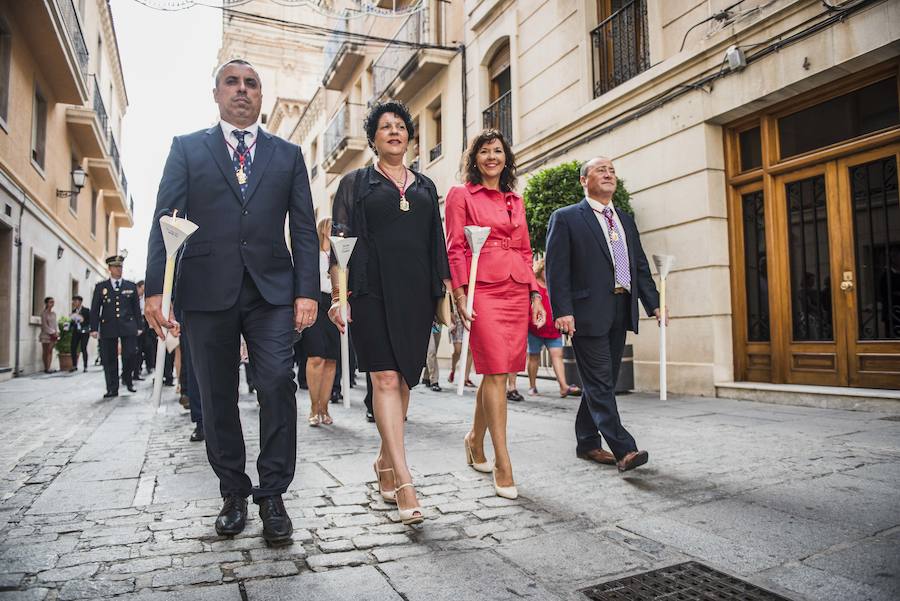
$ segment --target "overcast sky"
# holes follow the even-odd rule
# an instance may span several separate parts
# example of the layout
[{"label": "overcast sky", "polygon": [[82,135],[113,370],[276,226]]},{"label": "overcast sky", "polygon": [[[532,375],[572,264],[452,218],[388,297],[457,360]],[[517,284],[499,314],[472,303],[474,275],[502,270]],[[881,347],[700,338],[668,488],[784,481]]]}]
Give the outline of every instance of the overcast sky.
[{"label": "overcast sky", "polygon": [[129,254],[125,264],[125,277],[134,280],[142,279],[145,271],[147,239],[159,181],[173,136],[199,130],[215,122],[218,112],[212,98],[212,75],[221,41],[222,22],[220,10],[198,6],[186,10],[165,12],[148,8],[133,0],[111,0],[112,7],[129,104],[123,125],[122,158],[130,193],[134,200],[134,228],[120,230],[120,248],[126,248]]}]

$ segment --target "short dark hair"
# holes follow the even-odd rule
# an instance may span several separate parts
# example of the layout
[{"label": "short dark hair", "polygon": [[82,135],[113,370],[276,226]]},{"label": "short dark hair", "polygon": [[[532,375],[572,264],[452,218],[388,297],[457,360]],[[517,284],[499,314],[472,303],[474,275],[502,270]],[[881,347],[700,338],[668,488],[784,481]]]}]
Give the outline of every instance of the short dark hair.
[{"label": "short dark hair", "polygon": [[144,286],[145,282],[144,280],[138,280],[140,281],[136,282],[136,286]]},{"label": "short dark hair", "polygon": [[476,184],[482,184],[482,177],[477,165],[477,155],[482,146],[494,140],[500,140],[506,157],[504,168],[500,176],[500,187],[503,192],[513,191],[516,185],[517,180],[515,156],[510,146],[501,132],[496,129],[485,129],[474,138],[463,156],[462,174],[465,182]]},{"label": "short dark hair", "polygon": [[79,295],[75,295],[72,297],[72,301],[73,300],[83,301],[83,297]]},{"label": "short dark hair", "polygon": [[401,102],[392,100],[377,103],[371,108],[364,121],[364,127],[366,134],[369,147],[377,154],[374,143],[374,139],[377,131],[380,118],[387,113],[392,113],[400,117],[404,121],[408,134],[408,138],[410,141],[414,138],[415,132],[415,128],[412,117],[407,107]]},{"label": "short dark hair", "polygon": [[48,301],[54,300],[54,298],[49,296],[44,298],[44,304],[46,305],[50,302]]},{"label": "short dark hair", "polygon": [[261,78],[258,71],[253,64],[243,59],[234,58],[218,66],[214,75],[214,84],[217,89],[222,72],[228,65],[237,64],[247,66],[255,72],[260,81],[260,87],[262,84]]}]

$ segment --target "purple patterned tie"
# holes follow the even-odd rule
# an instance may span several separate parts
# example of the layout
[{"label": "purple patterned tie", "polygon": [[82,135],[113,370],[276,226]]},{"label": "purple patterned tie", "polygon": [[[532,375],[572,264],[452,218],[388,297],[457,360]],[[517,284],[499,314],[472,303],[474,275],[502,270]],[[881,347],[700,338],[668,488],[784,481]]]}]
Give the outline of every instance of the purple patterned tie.
[{"label": "purple patterned tie", "polygon": [[606,220],[613,254],[615,274],[616,282],[630,292],[631,279],[628,255],[621,233],[619,233],[611,210],[609,206],[603,209],[602,213]]}]

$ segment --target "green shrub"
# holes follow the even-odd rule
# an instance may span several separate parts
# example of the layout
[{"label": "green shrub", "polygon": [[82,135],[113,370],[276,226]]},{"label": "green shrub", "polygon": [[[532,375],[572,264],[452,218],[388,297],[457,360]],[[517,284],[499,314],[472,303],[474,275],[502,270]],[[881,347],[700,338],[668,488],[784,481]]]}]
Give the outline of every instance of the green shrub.
[{"label": "green shrub", "polygon": [[61,316],[58,321],[59,337],[55,344],[55,348],[58,353],[67,354],[71,354],[71,344],[72,340],[71,319],[67,316]]},{"label": "green shrub", "polygon": [[[540,170],[529,178],[523,195],[529,232],[534,253],[545,253],[547,230],[550,217],[554,210],[579,202],[585,195],[579,179],[580,162],[572,161]],[[613,198],[615,208],[633,216],[633,210],[630,204],[630,193],[625,189],[624,180],[619,179]]]}]

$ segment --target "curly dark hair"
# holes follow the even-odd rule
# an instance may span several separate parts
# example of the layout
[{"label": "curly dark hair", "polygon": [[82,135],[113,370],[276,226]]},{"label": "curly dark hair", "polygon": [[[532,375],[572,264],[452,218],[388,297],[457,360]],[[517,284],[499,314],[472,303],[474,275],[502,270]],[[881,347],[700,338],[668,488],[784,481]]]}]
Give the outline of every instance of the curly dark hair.
[{"label": "curly dark hair", "polygon": [[500,187],[503,192],[514,191],[517,181],[515,155],[502,133],[496,129],[485,129],[474,138],[463,156],[462,173],[464,181],[474,184],[482,184],[482,178],[481,173],[478,168],[476,158],[482,146],[494,140],[500,140],[506,159],[505,165],[500,177]]},{"label": "curly dark hair", "polygon": [[392,113],[402,118],[406,126],[408,134],[408,140],[411,142],[415,134],[415,128],[412,117],[407,107],[401,102],[392,100],[377,103],[371,108],[364,121],[364,127],[366,134],[369,147],[377,154],[375,147],[374,140],[381,116],[387,113]]}]

